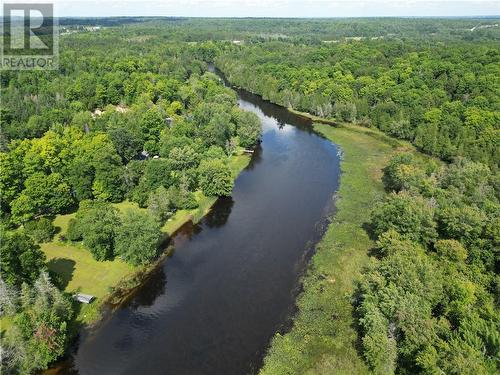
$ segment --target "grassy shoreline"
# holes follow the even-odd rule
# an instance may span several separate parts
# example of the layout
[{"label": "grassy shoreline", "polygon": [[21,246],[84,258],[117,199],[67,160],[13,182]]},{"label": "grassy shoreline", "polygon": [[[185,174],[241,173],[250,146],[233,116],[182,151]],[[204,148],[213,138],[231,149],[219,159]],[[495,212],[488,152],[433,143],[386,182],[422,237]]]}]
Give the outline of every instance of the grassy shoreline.
[{"label": "grassy shoreline", "polygon": [[369,237],[364,228],[369,219],[370,210],[374,203],[384,195],[383,185],[381,181],[382,169],[396,148],[412,147],[407,144],[393,139],[375,130],[349,125],[334,127],[323,124],[314,124],[314,129],[340,146],[344,152],[344,159],[341,163],[342,173],[338,195],[337,210],[331,224],[320,242],[303,279],[303,292],[297,299],[298,312],[294,318],[291,330],[283,335],[277,334],[272,341],[260,373],[265,375],[280,374],[363,374],[370,372],[356,349],[358,337],[353,314],[352,297],[356,282],[363,267],[370,262],[369,251],[373,246],[373,242]]},{"label": "grassy shoreline", "polygon": [[296,110],[292,108],[287,108],[289,112],[301,117],[308,119],[314,122],[314,123],[325,124],[335,126],[339,126],[339,124],[335,119],[331,118],[330,119],[317,116],[307,112],[303,112]]},{"label": "grassy shoreline", "polygon": [[[131,272],[123,272],[121,278],[116,278],[113,282],[106,285],[108,292],[97,297],[95,302],[91,305],[83,305],[76,319],[84,324],[92,324],[98,322],[101,317],[100,310],[103,304],[110,302],[114,304],[119,304],[119,301],[126,298],[133,290],[137,288],[153,269],[155,269],[163,260],[169,251],[166,249],[165,253],[157,260],[147,265],[136,267],[131,266],[120,260],[116,259],[111,262],[100,262],[94,261],[100,265],[103,263],[113,263],[121,268],[122,264],[131,268]],[[196,191],[195,195],[199,205],[197,208],[190,210],[179,210],[166,222],[161,229],[168,237],[173,236],[178,229],[188,222],[198,223],[204,216],[208,214],[217,200],[217,197],[207,197],[200,191]],[[240,150],[238,154],[231,157],[228,163],[233,175],[234,181],[249,163],[251,158]],[[123,212],[128,209],[146,210],[141,208],[136,204],[128,201],[125,201],[114,205]],[[91,257],[89,252],[85,250],[86,254]],[[70,292],[66,288],[65,292]]]},{"label": "grassy shoreline", "polygon": [[[97,298],[89,305],[80,304],[74,323],[74,330],[78,330],[81,326],[94,324],[100,320],[101,316],[100,311],[104,303],[111,302],[115,304],[129,295],[164,258],[166,254],[150,264],[144,266],[134,267],[119,259],[115,259],[111,261],[96,261],[88,250],[77,244],[60,241],[58,237],[66,233],[69,221],[77,214],[57,215],[53,224],[60,229],[53,241],[40,244],[42,250],[46,256],[48,269],[59,276],[64,291],[71,294],[78,292],[90,294]],[[206,197],[200,190],[194,193],[199,204],[197,208],[190,210],[178,210],[170,220],[165,223],[161,230],[168,236],[172,236],[176,231],[189,221],[197,223],[209,212],[217,200],[217,197]],[[235,180],[250,162],[251,157],[239,150],[238,154],[231,156],[228,163]],[[145,210],[134,203],[127,200],[113,205],[122,212],[128,209]],[[11,317],[5,316],[0,321],[1,335],[5,334],[11,325]]]}]

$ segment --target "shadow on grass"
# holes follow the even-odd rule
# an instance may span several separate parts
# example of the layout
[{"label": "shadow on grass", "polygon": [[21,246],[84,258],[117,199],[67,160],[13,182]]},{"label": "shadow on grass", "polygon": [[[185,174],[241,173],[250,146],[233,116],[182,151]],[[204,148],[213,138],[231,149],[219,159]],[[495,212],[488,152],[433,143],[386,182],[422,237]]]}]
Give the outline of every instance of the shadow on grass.
[{"label": "shadow on grass", "polygon": [[75,268],[76,262],[70,259],[62,258],[55,258],[50,260],[47,264],[49,269],[55,278],[55,282],[63,291],[72,279]]}]

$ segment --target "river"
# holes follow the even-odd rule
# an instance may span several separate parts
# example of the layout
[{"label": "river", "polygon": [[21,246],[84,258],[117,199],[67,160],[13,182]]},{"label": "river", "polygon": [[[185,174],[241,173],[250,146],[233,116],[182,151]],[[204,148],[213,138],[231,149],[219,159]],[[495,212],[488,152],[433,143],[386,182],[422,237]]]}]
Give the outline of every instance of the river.
[{"label": "river", "polygon": [[249,165],[236,180],[232,196],[218,201],[211,212],[197,225],[185,225],[173,238],[175,251],[128,302],[93,328],[82,330],[77,349],[70,360],[71,371],[66,368],[62,373],[96,374],[173,374],[242,375],[257,372],[262,363],[262,359],[273,335],[289,326],[299,285],[299,279],[334,209],[334,194],[338,187],[340,172],[336,146],[313,132],[310,122],[243,90],[238,90],[240,108],[257,113],[262,122],[263,130],[262,143],[256,150]]}]

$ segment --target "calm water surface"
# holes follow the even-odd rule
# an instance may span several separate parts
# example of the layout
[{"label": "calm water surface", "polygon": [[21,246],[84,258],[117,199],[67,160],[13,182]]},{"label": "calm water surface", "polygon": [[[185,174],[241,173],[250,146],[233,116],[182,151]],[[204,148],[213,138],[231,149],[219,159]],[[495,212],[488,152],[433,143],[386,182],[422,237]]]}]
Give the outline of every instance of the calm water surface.
[{"label": "calm water surface", "polygon": [[336,146],[312,132],[308,121],[290,114],[284,109],[264,101],[252,94],[239,90],[240,107],[258,114],[263,123],[263,140],[249,166],[238,178],[231,198],[219,200],[212,212],[197,225],[187,225],[173,238],[175,251],[126,305],[121,307],[98,326],[82,333],[77,350],[70,361],[72,370],[62,370],[63,373],[74,372],[81,374],[169,374],[176,375],[193,374],[242,375],[256,372],[261,365],[262,357],[274,333],[285,328],[293,311],[299,278],[315,244],[323,232],[327,219],[333,208],[333,196],[338,186],[339,164]]}]

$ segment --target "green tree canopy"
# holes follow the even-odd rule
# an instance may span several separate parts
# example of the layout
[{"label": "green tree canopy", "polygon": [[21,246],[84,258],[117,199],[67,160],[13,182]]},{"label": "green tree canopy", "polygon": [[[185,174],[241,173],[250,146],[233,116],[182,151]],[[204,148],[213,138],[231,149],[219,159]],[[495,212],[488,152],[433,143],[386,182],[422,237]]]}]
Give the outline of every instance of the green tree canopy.
[{"label": "green tree canopy", "polygon": [[136,265],[145,264],[155,259],[160,254],[159,243],[161,237],[160,224],[152,215],[135,210],[126,211],[121,224],[116,230],[115,249],[116,254],[129,263]]},{"label": "green tree canopy", "polygon": [[0,244],[0,263],[2,274],[2,278],[8,285],[20,287],[23,282],[32,285],[38,277],[40,273],[45,267],[45,254],[41,251],[39,246],[28,236],[22,232],[16,231],[14,232],[7,232],[2,234],[2,240]]},{"label": "green tree canopy", "polygon": [[233,182],[231,172],[228,166],[220,159],[214,159],[212,160],[202,160],[198,169],[200,186],[204,194],[208,196],[230,196],[233,186]]}]

